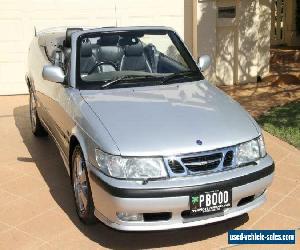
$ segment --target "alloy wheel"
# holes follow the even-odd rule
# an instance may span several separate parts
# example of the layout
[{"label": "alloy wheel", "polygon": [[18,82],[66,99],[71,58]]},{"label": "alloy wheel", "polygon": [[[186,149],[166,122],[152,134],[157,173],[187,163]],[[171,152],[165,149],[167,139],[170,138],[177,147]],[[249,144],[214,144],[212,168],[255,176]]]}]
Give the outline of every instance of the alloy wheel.
[{"label": "alloy wheel", "polygon": [[86,212],[88,203],[88,185],[86,173],[85,168],[85,164],[80,154],[78,153],[75,158],[74,160],[73,171],[73,185],[76,203],[78,210],[80,214],[84,214]]}]

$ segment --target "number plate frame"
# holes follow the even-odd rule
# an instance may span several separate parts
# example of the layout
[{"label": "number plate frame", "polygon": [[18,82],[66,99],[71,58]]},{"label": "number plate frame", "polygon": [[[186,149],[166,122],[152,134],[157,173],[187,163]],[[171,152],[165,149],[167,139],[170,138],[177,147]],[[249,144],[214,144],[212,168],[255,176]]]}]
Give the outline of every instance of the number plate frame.
[{"label": "number plate frame", "polygon": [[193,215],[206,215],[223,212],[225,208],[230,208],[232,205],[232,191],[231,187],[226,189],[214,190],[204,191],[200,193],[195,193],[191,195],[190,196],[190,214]]}]

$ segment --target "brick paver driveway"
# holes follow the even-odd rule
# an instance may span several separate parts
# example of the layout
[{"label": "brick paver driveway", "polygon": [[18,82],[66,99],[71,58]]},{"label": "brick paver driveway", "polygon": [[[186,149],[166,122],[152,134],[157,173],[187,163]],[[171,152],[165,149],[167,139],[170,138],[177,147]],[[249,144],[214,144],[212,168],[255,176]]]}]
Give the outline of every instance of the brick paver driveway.
[{"label": "brick paver driveway", "polygon": [[160,232],[129,233],[114,231],[101,224],[94,226],[85,226],[80,223],[76,216],[74,208],[71,188],[68,176],[58,152],[52,140],[48,138],[34,138],[30,131],[28,111],[28,96],[16,96],[12,97],[0,97],[0,153],[1,157],[0,170],[0,249],[65,248],[72,249],[119,248],[145,248],[168,247],[205,249],[227,247],[227,231],[234,228],[255,229],[295,229],[300,227],[300,154],[298,150],[274,137],[268,134],[265,135],[268,150],[275,160],[276,164],[276,171],[274,183],[268,192],[268,201],[261,207],[248,214],[217,224],[186,229]]}]

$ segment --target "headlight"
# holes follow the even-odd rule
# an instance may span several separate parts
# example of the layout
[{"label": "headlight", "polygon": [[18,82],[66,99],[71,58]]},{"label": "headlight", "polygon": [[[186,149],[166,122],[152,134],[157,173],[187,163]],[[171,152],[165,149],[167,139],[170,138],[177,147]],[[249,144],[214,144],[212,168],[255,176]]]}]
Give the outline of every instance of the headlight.
[{"label": "headlight", "polygon": [[130,157],[126,157],[116,156],[105,153],[98,149],[96,149],[95,152],[96,157],[96,161],[99,167],[104,173],[108,175],[116,178],[129,179],[137,179],[158,178],[162,178],[168,176],[162,159],[160,158],[148,158]]},{"label": "headlight", "polygon": [[263,139],[261,135],[260,137],[242,144],[238,145],[237,152],[237,164],[240,165],[247,164],[247,163],[255,161],[262,157],[266,156],[266,152]]},{"label": "headlight", "polygon": [[259,146],[260,150],[260,156],[262,157],[266,156],[266,150],[263,136],[261,135],[258,139]]}]

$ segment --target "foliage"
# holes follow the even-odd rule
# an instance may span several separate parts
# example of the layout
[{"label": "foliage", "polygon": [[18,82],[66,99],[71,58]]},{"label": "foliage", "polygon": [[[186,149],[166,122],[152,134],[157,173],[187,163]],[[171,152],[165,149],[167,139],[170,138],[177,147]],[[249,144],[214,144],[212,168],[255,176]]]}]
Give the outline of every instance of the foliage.
[{"label": "foliage", "polygon": [[295,101],[282,106],[273,108],[263,115],[258,118],[258,122],[262,127],[263,129],[276,136],[284,140],[298,148],[300,148],[300,101]]}]

